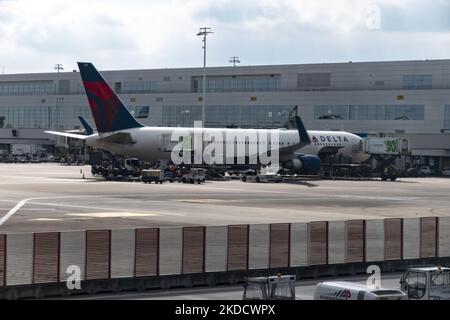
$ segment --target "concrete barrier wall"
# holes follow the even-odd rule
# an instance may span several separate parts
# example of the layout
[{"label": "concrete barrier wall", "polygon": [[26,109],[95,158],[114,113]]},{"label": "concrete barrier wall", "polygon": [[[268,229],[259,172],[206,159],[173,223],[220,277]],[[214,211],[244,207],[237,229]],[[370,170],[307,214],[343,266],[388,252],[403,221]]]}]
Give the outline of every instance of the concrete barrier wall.
[{"label": "concrete barrier wall", "polygon": [[308,239],[308,223],[291,223],[290,242],[290,266],[295,267],[308,265],[308,250],[309,246]]},{"label": "concrete barrier wall", "polygon": [[346,227],[347,225],[345,221],[333,221],[328,223],[328,264],[338,264],[346,262],[346,245],[347,247],[346,240]]},{"label": "concrete barrier wall", "polygon": [[269,267],[269,258],[270,236],[270,226],[265,224],[266,225],[249,225],[249,262],[248,269],[265,269]]},{"label": "concrete barrier wall", "polygon": [[80,277],[81,280],[85,280],[86,256],[85,258],[86,250],[86,232],[82,231],[70,231],[66,232],[61,232],[60,235],[60,281],[66,281],[70,274],[67,272],[69,267],[74,266],[79,267]]},{"label": "concrete barrier wall", "polygon": [[160,233],[159,242],[159,275],[174,275],[182,273],[182,256],[183,252],[182,247],[183,236],[183,232],[182,228],[161,228],[159,232]]},{"label": "concrete barrier wall", "polygon": [[420,218],[410,218],[408,219],[403,219],[403,236],[402,240],[403,246],[403,259],[416,259],[420,258],[420,250],[421,242],[420,235],[421,223]]},{"label": "concrete barrier wall", "polygon": [[131,229],[126,229],[122,230],[112,230],[111,235],[111,278],[119,278],[134,277],[135,273],[135,242],[136,244],[135,235],[135,231]]},{"label": "concrete barrier wall", "polygon": [[449,257],[450,255],[450,217],[440,217],[438,221],[438,233],[439,237],[438,241],[439,245],[438,250],[438,256],[441,257]]},{"label": "concrete barrier wall", "polygon": [[385,237],[384,233],[385,231],[384,220],[366,220],[365,223],[365,252],[366,258],[365,256],[365,261],[383,261],[384,257],[384,253]]},{"label": "concrete barrier wall", "polygon": [[6,285],[17,285],[32,284],[33,262],[33,234],[7,234],[6,269]]},{"label": "concrete barrier wall", "polygon": [[4,286],[6,283],[6,235],[0,235],[0,287]]},{"label": "concrete barrier wall", "polygon": [[228,226],[210,226],[206,227],[205,242],[205,272],[221,272],[227,270],[228,237]]},{"label": "concrete barrier wall", "polygon": [[414,219],[361,220],[261,225],[247,225],[171,228],[151,228],[124,230],[102,230],[0,235],[0,286],[56,283],[67,279],[75,271],[67,272],[70,265],[79,268],[81,280],[90,280],[116,278],[149,277],[163,275],[197,274],[207,272],[241,271],[260,269],[294,267],[361,262],[396,261],[407,259],[450,257],[450,217],[427,217]]}]

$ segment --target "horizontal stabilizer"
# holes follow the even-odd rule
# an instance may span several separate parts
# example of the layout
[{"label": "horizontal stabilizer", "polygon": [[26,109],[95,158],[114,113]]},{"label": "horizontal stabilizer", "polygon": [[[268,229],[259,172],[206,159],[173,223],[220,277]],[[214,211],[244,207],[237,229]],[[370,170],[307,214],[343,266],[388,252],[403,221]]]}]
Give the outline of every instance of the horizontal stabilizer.
[{"label": "horizontal stabilizer", "polygon": [[48,131],[44,131],[47,133],[54,135],[61,136],[78,139],[83,140],[84,140],[89,136],[83,135],[70,133],[64,132]]},{"label": "horizontal stabilizer", "polygon": [[92,135],[94,132],[93,128],[91,127],[83,117],[80,116],[78,117],[81,123],[85,130],[87,135]]}]

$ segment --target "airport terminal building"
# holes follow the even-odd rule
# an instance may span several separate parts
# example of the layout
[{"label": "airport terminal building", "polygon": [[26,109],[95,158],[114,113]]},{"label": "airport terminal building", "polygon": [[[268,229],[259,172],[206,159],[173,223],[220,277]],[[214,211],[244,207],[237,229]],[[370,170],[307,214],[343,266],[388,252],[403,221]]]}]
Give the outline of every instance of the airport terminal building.
[{"label": "airport terminal building", "polygon": [[[311,130],[343,130],[366,136],[391,137],[407,137],[412,155],[417,163],[433,166],[438,169],[450,166],[450,60],[425,60],[419,61],[377,62],[289,65],[227,67],[207,68],[206,127],[276,128],[283,127],[291,109],[297,106],[307,128]],[[94,124],[78,71],[68,73],[16,74],[0,75],[0,159],[14,155],[34,155],[59,151],[66,141],[44,133],[44,130],[78,130],[81,126],[77,116],[82,116]],[[194,120],[201,120],[202,100],[202,68],[104,71],[103,75],[136,117],[143,123],[150,126],[193,126]],[[76,153],[72,148],[82,148],[74,144],[66,151]]]}]

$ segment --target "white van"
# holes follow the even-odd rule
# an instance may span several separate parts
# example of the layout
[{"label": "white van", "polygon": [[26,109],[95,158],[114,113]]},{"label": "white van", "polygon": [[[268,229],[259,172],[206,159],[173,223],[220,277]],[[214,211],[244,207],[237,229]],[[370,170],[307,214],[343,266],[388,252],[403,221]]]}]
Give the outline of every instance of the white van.
[{"label": "white van", "polygon": [[387,289],[383,288],[375,289],[370,288],[362,284],[347,282],[341,281],[343,282],[322,282],[317,284],[314,294],[314,300],[408,300],[407,295],[402,291],[395,289]]}]

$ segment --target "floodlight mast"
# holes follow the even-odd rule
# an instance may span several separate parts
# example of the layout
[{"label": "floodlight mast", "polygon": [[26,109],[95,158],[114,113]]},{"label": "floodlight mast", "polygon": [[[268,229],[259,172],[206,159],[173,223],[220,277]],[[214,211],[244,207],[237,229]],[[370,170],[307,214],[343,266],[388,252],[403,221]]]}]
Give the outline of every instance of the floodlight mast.
[{"label": "floodlight mast", "polygon": [[60,73],[60,71],[64,70],[63,65],[61,64],[56,64],[54,68],[57,72],[58,73]]},{"label": "floodlight mast", "polygon": [[202,36],[204,54],[203,61],[203,67],[202,96],[202,126],[205,127],[206,121],[205,113],[206,103],[206,64],[207,42],[207,35],[210,34],[214,33],[211,28],[207,27],[202,27],[197,35],[198,36]]},{"label": "floodlight mast", "polygon": [[[63,65],[58,63],[59,64],[56,64],[54,68],[57,72],[57,82],[54,88],[55,93],[56,97],[56,103],[55,105],[56,109],[61,108],[63,104],[64,99],[65,98],[60,96],[60,75],[59,77],[60,72],[64,70],[64,69]],[[52,129],[51,118],[51,111],[49,106],[48,115],[48,127]]]},{"label": "floodlight mast", "polygon": [[236,56],[234,56],[230,58],[229,63],[232,63],[234,68],[235,67],[237,66],[235,65],[242,62],[238,59],[240,58]]}]

